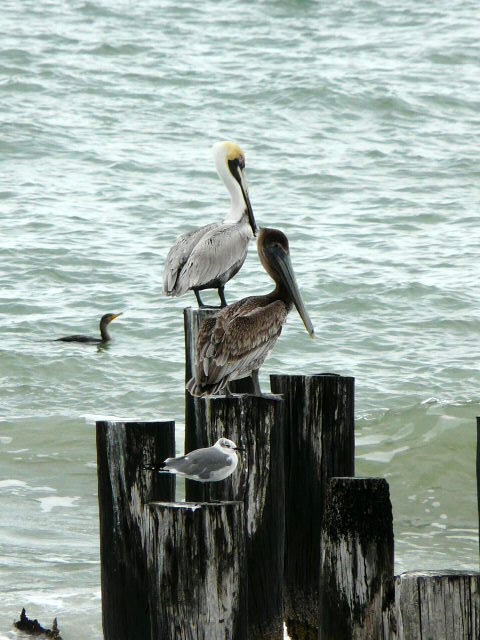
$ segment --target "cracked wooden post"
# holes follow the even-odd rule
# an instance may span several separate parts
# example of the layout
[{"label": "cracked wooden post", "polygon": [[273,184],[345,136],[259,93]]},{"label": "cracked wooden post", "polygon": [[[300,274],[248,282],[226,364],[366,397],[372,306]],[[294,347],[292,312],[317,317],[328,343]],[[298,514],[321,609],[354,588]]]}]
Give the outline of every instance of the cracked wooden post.
[{"label": "cracked wooden post", "polygon": [[385,636],[390,640],[417,640],[421,638],[439,640],[478,640],[480,636],[480,573],[472,571],[429,571],[415,572],[405,572],[397,577],[395,582],[396,602],[396,630],[389,636]]},{"label": "cracked wooden post", "polygon": [[478,522],[479,544],[479,553],[480,551],[480,417],[477,417],[477,434],[476,457],[476,468],[477,490],[477,500]]},{"label": "cracked wooden post", "polygon": [[146,503],[152,500],[174,500],[175,485],[173,477],[143,469],[144,464],[157,464],[166,458],[175,455],[175,441],[174,422],[121,422],[97,421],[96,428],[98,491],[100,526],[100,545],[103,631],[105,640],[151,640],[144,538],[147,514]]},{"label": "cracked wooden post", "polygon": [[[184,309],[185,360],[185,383],[193,376],[196,348],[196,340],[200,326],[204,320],[216,314],[219,309],[200,309],[189,307]],[[201,414],[201,399],[195,398],[185,389],[185,454],[199,447],[210,446],[215,443],[205,443]],[[189,500],[194,501],[205,501],[204,486],[200,483],[192,483],[186,480],[186,485],[190,485],[188,490]],[[249,393],[254,389],[250,377],[230,383],[231,391],[238,393]]]},{"label": "cracked wooden post", "polygon": [[395,599],[393,570],[394,550],[392,511],[388,483],[383,478],[333,478],[328,482],[321,542],[319,640],[383,640],[387,636],[385,626],[385,613],[391,611]]},{"label": "cracked wooden post", "polygon": [[243,502],[226,502],[213,504],[153,502],[148,505],[151,515],[147,541],[148,574],[152,611],[152,639],[159,640],[247,640],[247,586]]},{"label": "cracked wooden post", "polygon": [[[200,440],[194,441],[194,433],[190,434],[191,449],[212,444],[220,437],[227,437],[246,450],[242,453],[235,473],[222,482],[211,483],[203,485],[205,500],[243,500],[245,505],[247,562],[248,570],[248,616],[249,622],[248,639],[283,640],[283,604],[282,600],[284,543],[284,495],[283,426],[284,416],[283,401],[278,396],[260,397],[245,395],[240,397],[223,397],[202,398],[197,401],[197,436]],[[187,500],[191,500],[191,488],[195,483],[189,481],[186,485]]]},{"label": "cracked wooden post", "polygon": [[285,506],[286,528],[285,553],[284,598],[285,619],[289,636],[293,639],[318,640],[318,627],[320,544],[326,486],[329,478],[336,476],[354,476],[354,378],[338,376],[333,374],[309,375],[271,375],[272,392],[284,395],[286,420],[285,429]]}]

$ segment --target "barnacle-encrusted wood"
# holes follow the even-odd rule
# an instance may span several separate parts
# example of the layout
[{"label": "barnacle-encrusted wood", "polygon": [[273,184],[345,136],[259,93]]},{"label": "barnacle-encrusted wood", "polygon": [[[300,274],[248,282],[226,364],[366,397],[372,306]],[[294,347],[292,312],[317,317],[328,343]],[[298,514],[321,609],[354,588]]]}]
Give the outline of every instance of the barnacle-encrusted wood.
[{"label": "barnacle-encrusted wood", "polygon": [[321,541],[319,640],[385,640],[385,619],[394,602],[393,562],[394,558],[392,509],[390,500],[388,483],[382,478],[334,478],[329,481],[325,501],[325,508]]}]

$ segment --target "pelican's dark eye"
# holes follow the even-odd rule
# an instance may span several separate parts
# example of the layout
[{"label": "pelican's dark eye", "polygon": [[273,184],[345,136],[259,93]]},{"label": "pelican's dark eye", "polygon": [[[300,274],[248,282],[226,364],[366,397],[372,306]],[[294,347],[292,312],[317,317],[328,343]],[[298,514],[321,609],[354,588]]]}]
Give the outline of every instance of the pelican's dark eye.
[{"label": "pelican's dark eye", "polygon": [[238,159],[238,166],[242,169],[246,168],[245,167],[245,160],[243,156],[240,156]]}]

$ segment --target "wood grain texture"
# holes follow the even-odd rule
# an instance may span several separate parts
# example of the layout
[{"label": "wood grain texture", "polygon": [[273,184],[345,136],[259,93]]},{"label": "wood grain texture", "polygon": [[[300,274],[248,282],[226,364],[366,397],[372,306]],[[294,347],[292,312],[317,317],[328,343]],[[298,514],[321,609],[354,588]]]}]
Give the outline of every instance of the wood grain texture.
[{"label": "wood grain texture", "polygon": [[191,500],[192,487],[196,496],[200,490],[203,500],[243,500],[245,505],[246,544],[247,551],[248,583],[249,640],[259,638],[277,640],[283,639],[283,607],[282,602],[284,539],[284,499],[283,422],[284,418],[283,401],[276,397],[263,398],[245,395],[237,398],[217,397],[199,399],[196,404],[196,423],[198,432],[190,434],[193,449],[216,441],[220,437],[228,437],[244,450],[235,473],[224,481],[202,485],[192,482],[187,483],[187,500]]},{"label": "wood grain texture", "polygon": [[476,456],[476,469],[477,491],[477,505],[478,521],[479,543],[479,553],[480,551],[480,417],[477,417],[477,433]]},{"label": "wood grain texture", "polygon": [[243,502],[226,502],[218,504],[178,503],[158,503],[149,504],[151,516],[147,540],[148,575],[152,606],[152,638],[159,640],[247,640],[247,585]]},{"label": "wood grain texture", "polygon": [[322,533],[322,544],[320,582],[319,640],[384,640],[384,614],[389,611],[394,600],[393,562],[394,558],[392,510],[390,500],[388,483],[382,478],[332,478],[328,484]]},{"label": "wood grain texture", "polygon": [[289,635],[294,640],[316,640],[318,636],[320,545],[327,480],[333,476],[354,476],[354,378],[328,375],[313,376],[295,375],[274,375],[270,376],[272,392],[284,395],[286,422],[285,426],[286,522],[284,596],[285,618]]},{"label": "wood grain texture", "polygon": [[143,469],[143,464],[156,464],[175,453],[174,422],[109,422],[101,421],[96,423],[98,491],[100,526],[101,583],[102,591],[102,618],[105,640],[151,640],[146,571],[145,540],[144,536],[148,516],[145,505],[152,500],[174,500],[174,478]]},{"label": "wood grain texture", "polygon": [[387,636],[387,640],[478,640],[480,636],[480,572],[446,571],[404,572],[395,578],[395,601],[396,619]]}]

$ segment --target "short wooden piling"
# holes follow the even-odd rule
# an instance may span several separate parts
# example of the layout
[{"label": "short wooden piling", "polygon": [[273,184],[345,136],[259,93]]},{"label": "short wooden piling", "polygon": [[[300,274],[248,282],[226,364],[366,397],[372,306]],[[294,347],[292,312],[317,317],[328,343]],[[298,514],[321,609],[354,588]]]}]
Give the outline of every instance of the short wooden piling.
[{"label": "short wooden piling", "polygon": [[420,639],[445,640],[478,640],[480,636],[480,573],[463,571],[425,571],[403,573],[395,579],[396,605],[396,617],[394,629],[385,637],[389,640],[416,640]]},{"label": "short wooden piling", "polygon": [[384,640],[384,614],[391,609],[395,599],[393,573],[394,549],[392,514],[388,483],[382,478],[333,478],[328,482],[321,544],[319,640]]},{"label": "short wooden piling", "polygon": [[336,476],[354,476],[354,378],[328,374],[308,376],[304,375],[274,375],[270,377],[272,391],[284,396],[286,417],[285,432],[286,532],[285,548],[284,611],[289,636],[293,639],[316,640],[318,636],[318,620],[320,553],[320,544],[326,487],[329,478]]},{"label": "short wooden piling", "polygon": [[167,457],[175,455],[174,422],[114,422],[98,421],[96,425],[98,492],[100,523],[100,539],[102,606],[102,620],[105,640],[151,640],[149,614],[145,548],[146,503],[152,500],[174,500],[174,478],[167,475],[145,470],[144,464],[157,464]]},{"label": "short wooden piling", "polygon": [[147,539],[148,574],[151,597],[152,639],[159,640],[247,640],[247,587],[243,502],[226,502],[213,504],[153,502],[148,505],[151,513],[150,524]]},{"label": "short wooden piling", "polygon": [[247,395],[240,397],[223,397],[201,398],[196,401],[196,432],[189,435],[192,448],[210,445],[221,437],[228,437],[245,450],[242,454],[236,472],[224,481],[203,485],[191,481],[186,483],[186,499],[191,501],[191,494],[198,495],[199,488],[206,500],[243,500],[245,505],[246,529],[247,540],[249,640],[264,639],[279,640],[283,638],[283,619],[282,590],[284,543],[284,499],[283,424],[284,418],[283,401],[277,397],[271,396],[267,398]]}]

